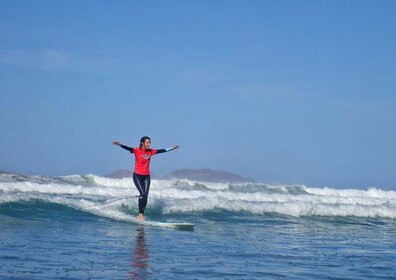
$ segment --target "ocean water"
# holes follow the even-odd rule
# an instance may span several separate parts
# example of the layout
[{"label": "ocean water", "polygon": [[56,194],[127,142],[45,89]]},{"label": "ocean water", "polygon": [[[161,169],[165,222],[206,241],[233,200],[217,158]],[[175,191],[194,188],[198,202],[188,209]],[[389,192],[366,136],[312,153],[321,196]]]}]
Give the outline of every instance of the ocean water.
[{"label": "ocean water", "polygon": [[300,185],[232,184],[207,183],[184,180],[152,180],[146,217],[151,220],[162,221],[192,222],[196,225],[192,232],[135,225],[131,217],[137,215],[137,193],[131,179],[110,179],[92,175],[53,177],[0,174],[0,279],[396,279],[396,192],[377,189],[360,190],[352,189],[312,188]]}]

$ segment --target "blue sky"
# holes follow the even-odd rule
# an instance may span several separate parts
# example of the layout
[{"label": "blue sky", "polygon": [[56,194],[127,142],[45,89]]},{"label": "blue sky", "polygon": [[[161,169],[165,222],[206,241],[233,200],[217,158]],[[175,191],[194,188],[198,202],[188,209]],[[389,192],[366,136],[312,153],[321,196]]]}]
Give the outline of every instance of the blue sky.
[{"label": "blue sky", "polygon": [[135,147],[143,135],[151,135],[153,148],[162,148],[177,144],[181,145],[180,150],[155,157],[152,162],[152,171],[160,176],[180,168],[209,168],[228,171],[263,182],[351,188],[378,187],[396,189],[396,16],[396,1],[6,1],[0,0],[0,86],[1,108],[0,169],[27,174],[61,175],[90,173],[104,175],[120,168],[133,168],[133,158],[125,151],[110,144],[114,139]]}]

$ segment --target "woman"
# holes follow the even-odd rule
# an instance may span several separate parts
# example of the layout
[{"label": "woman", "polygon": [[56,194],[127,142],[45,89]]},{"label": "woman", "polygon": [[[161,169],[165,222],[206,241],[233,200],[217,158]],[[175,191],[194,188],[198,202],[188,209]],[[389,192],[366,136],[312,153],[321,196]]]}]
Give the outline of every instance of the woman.
[{"label": "woman", "polygon": [[114,141],[113,144],[119,146],[124,149],[129,151],[135,155],[135,166],[133,175],[133,179],[134,183],[140,194],[138,203],[139,207],[139,213],[138,217],[140,220],[144,220],[144,211],[147,204],[147,200],[151,181],[150,176],[150,161],[152,156],[156,154],[167,152],[178,148],[180,146],[174,146],[170,148],[162,149],[150,149],[151,139],[147,136],[143,136],[140,141],[140,148],[133,148],[123,145],[118,141]]}]

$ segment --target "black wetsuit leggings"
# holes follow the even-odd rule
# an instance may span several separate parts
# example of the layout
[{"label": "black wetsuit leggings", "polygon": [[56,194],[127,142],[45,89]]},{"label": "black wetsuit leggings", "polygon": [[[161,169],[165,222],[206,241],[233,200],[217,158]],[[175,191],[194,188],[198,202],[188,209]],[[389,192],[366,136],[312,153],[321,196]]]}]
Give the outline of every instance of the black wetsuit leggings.
[{"label": "black wetsuit leggings", "polygon": [[140,194],[138,202],[139,208],[139,213],[144,214],[144,211],[147,204],[147,202],[149,191],[151,181],[150,176],[151,175],[142,175],[134,173],[133,174],[133,179],[134,183]]}]

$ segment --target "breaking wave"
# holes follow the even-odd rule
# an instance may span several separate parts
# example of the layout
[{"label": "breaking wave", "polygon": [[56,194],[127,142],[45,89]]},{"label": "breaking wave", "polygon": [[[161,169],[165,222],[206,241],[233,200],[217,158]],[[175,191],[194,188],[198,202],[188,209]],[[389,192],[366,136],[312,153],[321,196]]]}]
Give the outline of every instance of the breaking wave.
[{"label": "breaking wave", "polygon": [[[175,180],[152,180],[149,198],[148,210],[162,215],[183,214],[217,213],[223,211],[231,214],[243,212],[255,215],[278,214],[296,217],[309,216],[354,217],[387,218],[396,219],[396,192],[372,188],[365,190],[351,189],[313,188],[302,185],[269,185],[260,183],[238,184],[212,183],[173,179]],[[57,204],[76,209],[99,216],[120,220],[127,220],[137,213],[137,197],[138,193],[134,186],[131,178],[117,179],[108,178],[91,175],[79,175],[55,177],[0,174],[0,208],[7,204],[39,201],[45,204]]]}]

